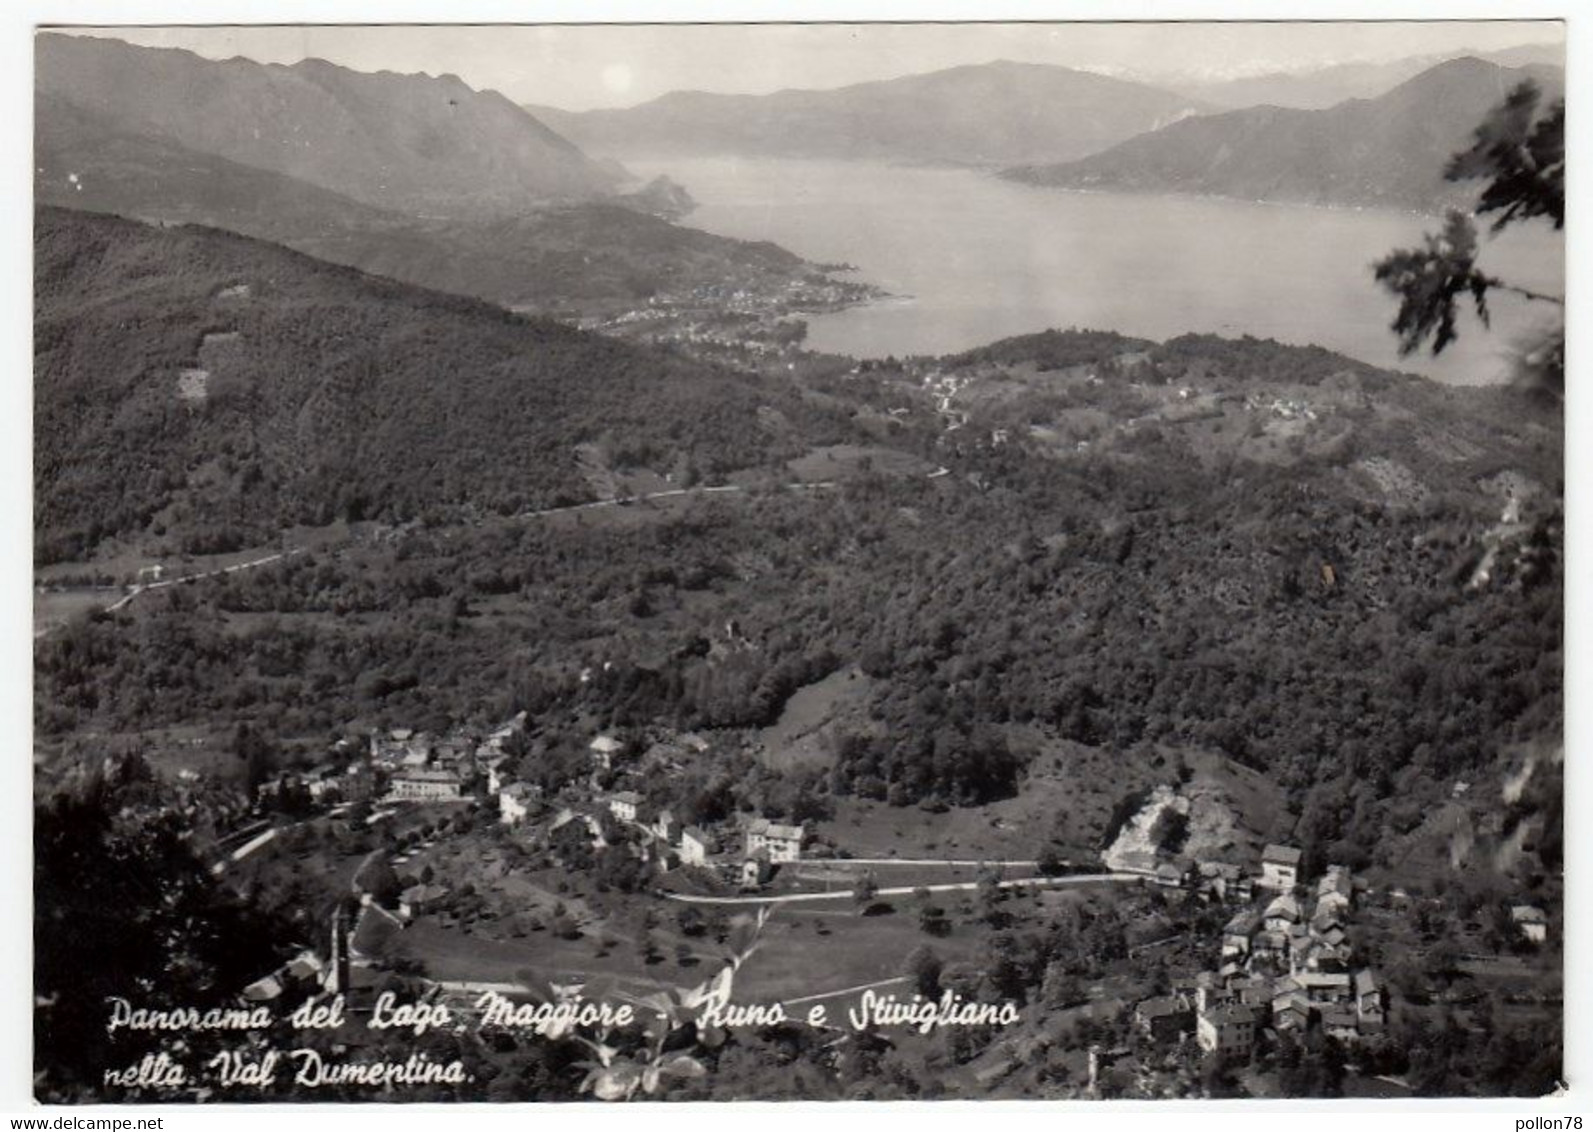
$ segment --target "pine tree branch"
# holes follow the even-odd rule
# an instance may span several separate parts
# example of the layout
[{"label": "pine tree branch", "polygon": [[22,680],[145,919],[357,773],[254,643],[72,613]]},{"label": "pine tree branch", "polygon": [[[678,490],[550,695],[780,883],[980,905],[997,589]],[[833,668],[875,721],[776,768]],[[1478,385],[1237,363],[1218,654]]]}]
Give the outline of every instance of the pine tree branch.
[{"label": "pine tree branch", "polygon": [[1488,287],[1513,293],[1529,300],[1546,302],[1563,307],[1565,302],[1563,297],[1537,292],[1529,289],[1505,282],[1495,277],[1485,277],[1485,281]]}]

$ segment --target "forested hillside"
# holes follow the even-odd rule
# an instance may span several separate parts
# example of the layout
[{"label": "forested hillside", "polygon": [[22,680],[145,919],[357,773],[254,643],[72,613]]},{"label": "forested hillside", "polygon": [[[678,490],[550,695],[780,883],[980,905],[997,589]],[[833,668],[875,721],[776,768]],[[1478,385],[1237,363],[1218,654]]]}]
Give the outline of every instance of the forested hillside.
[{"label": "forested hillside", "polygon": [[509,219],[470,223],[422,221],[396,227],[352,229],[326,236],[292,240],[293,246],[315,256],[378,274],[515,307],[580,308],[595,302],[634,302],[665,294],[680,296],[694,288],[777,287],[816,270],[793,254],[773,244],[735,240],[684,227],[619,204],[587,203],[542,209]]},{"label": "forested hillside", "polygon": [[[159,596],[41,642],[38,669],[44,734],[63,737],[92,724],[116,732],[220,714],[289,738],[423,719],[490,719],[528,708],[559,736],[539,767],[579,756],[580,720],[639,730],[658,722],[707,729],[767,726],[797,688],[847,664],[872,678],[866,721],[840,738],[825,770],[750,778],[742,795],[769,809],[856,796],[902,805],[970,805],[1020,792],[1062,742],[1126,753],[1124,765],[1149,766],[1176,748],[1218,751],[1285,786],[1294,809],[1278,820],[1312,851],[1360,865],[1378,860],[1388,822],[1408,829],[1446,782],[1490,772],[1514,745],[1557,740],[1561,690],[1559,512],[1552,495],[1536,495],[1485,583],[1475,582],[1502,500],[1488,484],[1508,472],[1552,487],[1557,449],[1530,438],[1555,422],[1555,409],[1508,390],[1452,390],[1358,366],[1324,351],[1192,337],[1159,346],[1097,334],[1055,334],[996,344],[986,354],[1023,366],[1033,357],[1108,368],[1137,345],[1135,368],[1089,394],[1108,408],[1140,388],[1219,382],[1255,392],[1301,387],[1357,396],[1333,420],[1355,426],[1355,442],[1300,449],[1289,459],[1202,461],[1173,423],[1086,454],[1058,454],[1027,438],[974,446],[942,443],[921,410],[904,417],[895,444],[942,458],[955,474],[932,479],[873,470],[830,492],[747,494],[630,511],[595,523],[488,519],[468,528],[438,522],[386,541]],[[699,445],[763,445],[745,389],[720,375],[698,381],[738,410],[678,426]],[[1396,457],[1442,489],[1412,500],[1370,497],[1360,468]],[[623,387],[624,378],[585,385],[555,406],[586,422]],[[829,386],[835,404],[902,396],[868,375]],[[468,434],[424,395],[419,410],[460,444],[427,450],[420,460],[468,448]],[[553,459],[517,464],[524,493],[560,469]],[[402,460],[383,465],[410,499],[418,489]],[[106,671],[145,673],[164,690],[151,698],[148,680],[101,680]],[[545,437],[546,419],[517,416],[512,426]],[[684,411],[666,398],[654,414]]]},{"label": "forested hillside", "polygon": [[[505,513],[590,498],[573,456],[576,444],[607,443],[622,462],[692,467],[705,478],[795,455],[808,444],[847,436],[843,417],[813,408],[792,393],[686,359],[644,350],[487,305],[365,275],[245,238],[202,228],[165,229],[56,209],[43,209],[36,225],[35,528],[39,561],[86,556],[107,538],[173,530],[194,550],[225,550],[269,540],[287,525],[344,518],[408,519],[434,507]],[[802,439],[766,434],[756,423],[760,408],[777,408]]]}]

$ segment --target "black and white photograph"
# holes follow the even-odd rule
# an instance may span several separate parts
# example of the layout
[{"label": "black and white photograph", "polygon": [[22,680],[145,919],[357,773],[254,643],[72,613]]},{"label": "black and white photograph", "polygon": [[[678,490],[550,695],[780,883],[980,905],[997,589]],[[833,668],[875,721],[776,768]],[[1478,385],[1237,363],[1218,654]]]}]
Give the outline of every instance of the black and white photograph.
[{"label": "black and white photograph", "polygon": [[1550,19],[499,23],[388,23],[372,4],[363,24],[39,22],[31,47],[31,280],[31,434],[31,659],[31,870],[31,1097],[42,1106],[777,1101],[1520,1101],[1510,1113],[1587,1086],[1566,1070],[1566,906],[1566,21]]}]

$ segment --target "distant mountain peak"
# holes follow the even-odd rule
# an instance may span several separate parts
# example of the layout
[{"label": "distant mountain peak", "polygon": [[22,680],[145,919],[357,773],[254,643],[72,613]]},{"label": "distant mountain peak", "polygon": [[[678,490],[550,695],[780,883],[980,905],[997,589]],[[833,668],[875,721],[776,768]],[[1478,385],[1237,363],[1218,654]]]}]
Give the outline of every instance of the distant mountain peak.
[{"label": "distant mountain peak", "polygon": [[1123,142],[1110,150],[1072,162],[1011,168],[1006,175],[1019,181],[1070,189],[1190,193],[1300,203],[1432,209],[1459,202],[1472,190],[1446,182],[1441,174],[1451,154],[1464,146],[1484,114],[1523,78],[1536,77],[1557,94],[1564,81],[1552,67],[1509,68],[1471,55],[1439,62],[1375,98],[1353,98],[1320,110],[1261,105],[1180,121]]},{"label": "distant mountain peak", "polygon": [[1173,119],[1208,108],[1199,101],[1128,80],[1052,64],[1001,59],[823,89],[789,89],[755,95],[674,90],[635,107],[574,112],[530,105],[527,109],[588,151],[625,157],[703,154],[885,160],[960,165],[998,165],[1084,156]]},{"label": "distant mountain peak", "polygon": [[36,38],[36,92],[91,111],[122,132],[155,138],[240,164],[279,173],[377,207],[439,215],[505,215],[538,203],[608,195],[617,182],[613,173],[496,91],[475,91],[458,76],[361,72],[315,57],[288,64],[261,64],[239,57],[219,62],[185,50],[143,47],[108,38],[42,34]]}]

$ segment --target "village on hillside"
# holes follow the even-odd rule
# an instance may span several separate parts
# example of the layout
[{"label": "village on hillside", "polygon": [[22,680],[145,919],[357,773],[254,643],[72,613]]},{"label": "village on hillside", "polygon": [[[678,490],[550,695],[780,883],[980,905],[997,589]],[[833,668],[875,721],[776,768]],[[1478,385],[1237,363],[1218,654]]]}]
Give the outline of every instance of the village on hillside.
[{"label": "village on hillside", "polygon": [[[1162,921],[1171,913],[1185,926],[1177,936],[1129,946],[1114,975],[1070,993],[1058,1019],[1083,1008],[1091,1016],[1072,1089],[1079,1096],[1102,1096],[1103,1081],[1139,1072],[1147,1090],[1180,1050],[1215,1067],[1243,1067],[1268,1050],[1326,1036],[1372,1071],[1385,1060],[1400,997],[1363,947],[1362,919],[1407,915],[1417,902],[1398,889],[1374,892],[1344,864],[1308,876],[1300,847],[1270,843],[1250,862],[1147,854],[1087,863],[902,861],[912,885],[881,890],[875,875],[896,876],[889,860],[860,859],[803,823],[738,812],[714,822],[688,823],[659,801],[657,787],[711,747],[700,734],[667,732],[628,739],[607,731],[591,735],[580,770],[553,790],[514,775],[527,748],[525,712],[483,734],[431,735],[407,728],[372,732],[363,750],[344,745],[320,772],[283,774],[259,787],[262,811],[280,813],[223,839],[217,874],[236,873],[272,841],[295,837],[283,813],[353,831],[383,831],[348,876],[349,894],[318,934],[324,942],[243,989],[243,1002],[283,1004],[344,998],[357,1015],[399,985],[464,1010],[486,989],[513,998],[525,994],[526,968],[510,967],[506,943],[535,936],[550,950],[546,976],[648,980],[673,945],[677,966],[712,974],[719,952],[713,944],[757,908],[790,910],[791,917],[832,909],[813,926],[836,941],[864,928],[884,893],[912,893],[926,937],[943,937],[949,924],[929,901],[977,892],[984,915],[1011,920],[1073,886]],[[1054,1040],[1044,1019],[968,1061],[973,1081],[989,1089]],[[1512,947],[1529,953],[1549,942],[1550,920],[1540,907],[1511,907]],[[556,892],[530,877],[536,854],[555,863]],[[1151,793],[1148,815],[1168,807],[1169,791]],[[619,923],[632,925],[636,956],[627,956]],[[1400,1077],[1379,1076],[1394,1096],[1407,1087]]]}]

